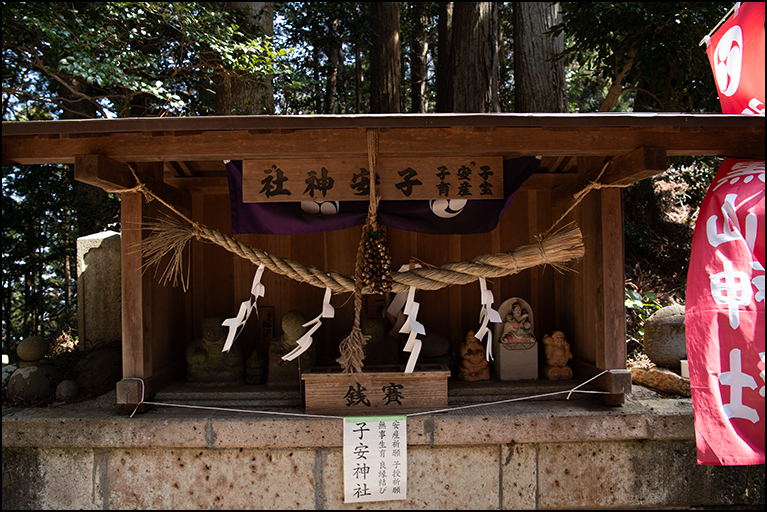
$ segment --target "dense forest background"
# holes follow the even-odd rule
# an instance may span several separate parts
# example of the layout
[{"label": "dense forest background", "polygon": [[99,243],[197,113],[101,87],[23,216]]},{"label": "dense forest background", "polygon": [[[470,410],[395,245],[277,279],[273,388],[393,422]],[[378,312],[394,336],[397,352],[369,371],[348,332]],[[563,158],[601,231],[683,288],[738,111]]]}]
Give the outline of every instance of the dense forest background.
[{"label": "dense forest background", "polygon": [[[404,2],[3,2],[3,82],[2,113],[4,121],[150,116],[343,114],[457,112],[720,112],[715,84],[701,39],[713,29],[733,3],[707,2],[618,3],[604,2]],[[119,197],[74,180],[72,166],[2,167],[2,351],[9,354],[21,339],[34,334],[71,345],[76,338],[76,238],[108,229],[119,231]],[[661,305],[684,302],[686,270],[695,216],[718,163],[717,159],[671,159],[668,172],[622,190],[626,225],[626,277],[629,354],[640,349],[642,319]]]}]

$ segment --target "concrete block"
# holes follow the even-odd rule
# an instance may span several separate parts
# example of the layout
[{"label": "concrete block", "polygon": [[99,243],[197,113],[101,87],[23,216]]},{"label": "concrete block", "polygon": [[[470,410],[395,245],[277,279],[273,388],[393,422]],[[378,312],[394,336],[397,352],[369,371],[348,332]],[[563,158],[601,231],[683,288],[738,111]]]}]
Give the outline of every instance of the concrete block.
[{"label": "concrete block", "polygon": [[531,348],[510,350],[494,340],[493,345],[493,367],[496,377],[504,381],[529,380],[538,378],[538,343],[533,343]]},{"label": "concrete block", "polygon": [[274,508],[283,510],[296,509],[314,509],[315,500],[314,481],[314,451],[307,449],[255,449],[243,447],[239,449],[215,450],[191,449],[138,449],[116,450],[110,453],[109,470],[110,509],[223,509],[236,510]]},{"label": "concrete block", "polygon": [[496,445],[479,446],[440,447],[408,446],[408,478],[407,499],[393,501],[345,504],[343,496],[342,451],[338,449],[328,450],[323,468],[324,508],[340,510],[437,510],[498,509],[499,461],[500,448]]},{"label": "concrete block", "polygon": [[695,508],[714,504],[725,505],[752,504],[765,497],[749,496],[749,489],[763,489],[764,466],[729,467],[697,465],[695,440],[677,441],[634,441],[571,443],[553,443],[541,445],[539,449],[539,508],[667,508],[672,507]]},{"label": "concrete block", "polygon": [[501,509],[506,510],[532,510],[537,508],[536,502],[538,489],[537,484],[537,444],[512,444],[502,445],[501,458]]}]

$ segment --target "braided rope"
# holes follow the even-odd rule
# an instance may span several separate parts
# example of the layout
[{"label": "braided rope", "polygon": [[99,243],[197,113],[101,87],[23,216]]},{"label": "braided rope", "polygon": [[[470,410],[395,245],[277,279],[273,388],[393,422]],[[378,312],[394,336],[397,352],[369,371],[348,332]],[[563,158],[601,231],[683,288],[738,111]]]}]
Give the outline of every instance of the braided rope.
[{"label": "braided rope", "polygon": [[[408,291],[412,285],[421,290],[437,290],[448,286],[469,284],[481,277],[488,279],[505,277],[542,264],[547,264],[559,269],[565,263],[581,258],[585,252],[580,229],[571,223],[561,230],[541,240],[506,253],[480,255],[468,261],[448,263],[435,268],[418,268],[403,272],[392,272],[392,291],[396,293]],[[183,225],[175,219],[168,218],[157,223],[147,225],[152,231],[144,242],[143,251],[147,258],[146,267],[156,264],[171,250],[179,254],[192,238],[212,243],[256,265],[264,264],[267,269],[279,275],[320,288],[329,287],[334,294],[353,292],[356,286],[353,277],[334,272],[326,272],[315,267],[304,266],[290,259],[279,257],[249,246],[217,231],[204,226],[190,227]],[[165,281],[176,280],[181,273],[180,264],[173,265],[172,261],[165,273]],[[367,288],[362,288],[361,294],[375,293]],[[173,261],[180,263],[180,259]]]},{"label": "braided rope", "polygon": [[549,229],[543,236],[548,235],[588,194],[592,190],[599,190],[605,188],[625,188],[630,186],[630,184],[603,184],[598,181],[612,161],[607,161],[596,178],[588,183],[585,187],[573,195],[574,201],[568,209],[553,223]]}]

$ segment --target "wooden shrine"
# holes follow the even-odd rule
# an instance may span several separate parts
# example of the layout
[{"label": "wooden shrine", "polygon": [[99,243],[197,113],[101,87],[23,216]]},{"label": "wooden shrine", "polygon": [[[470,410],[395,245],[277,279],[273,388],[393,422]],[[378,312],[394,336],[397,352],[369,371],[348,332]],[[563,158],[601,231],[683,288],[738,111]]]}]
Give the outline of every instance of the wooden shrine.
[{"label": "wooden shrine", "polygon": [[[576,271],[560,273],[546,265],[491,281],[496,307],[511,296],[525,297],[535,312],[537,337],[557,329],[566,333],[574,357],[570,364],[580,381],[609,370],[595,382],[611,404],[620,404],[632,381],[626,365],[622,212],[620,187],[666,171],[668,156],[711,155],[764,159],[765,118],[717,114],[467,114],[149,118],[3,123],[3,165],[75,164],[75,178],[110,191],[122,190],[122,319],[123,379],[117,386],[118,404],[137,404],[141,398],[143,380],[145,398],[185,377],[185,345],[200,334],[202,318],[210,315],[235,316],[239,304],[248,297],[256,266],[215,245],[194,241],[184,256],[189,265],[189,288],[159,284],[162,269],[144,268],[145,259],[137,249],[148,234],[147,225],[171,211],[157,201],[147,202],[137,190],[132,170],[153,193],[194,221],[231,236],[229,192],[223,160],[269,162],[278,159],[286,168],[304,161],[366,161],[368,153],[366,129],[378,128],[382,182],[387,182],[387,161],[398,159],[460,159],[468,156],[492,162],[522,156],[540,156],[540,166],[518,193],[496,229],[484,235],[431,235],[388,229],[388,241],[394,268],[414,260],[428,266],[468,260],[478,255],[503,253],[536,241],[574,203],[574,195],[596,180],[605,188],[594,187],[564,220],[576,222],[582,233],[586,256],[569,266]],[[362,227],[299,236],[235,235],[245,245],[327,271],[352,275]],[[323,290],[267,271],[262,279],[267,294],[259,300],[261,327],[252,321],[240,337],[244,353],[266,353],[269,335],[256,332],[272,319],[276,336],[283,313],[296,308],[315,317],[322,302]],[[480,300],[479,286],[469,285],[419,292],[419,321],[429,330],[445,335],[454,351],[469,331],[476,329]],[[332,296],[337,315],[315,334],[321,366],[338,358],[338,344],[352,326],[353,306],[346,293]],[[382,296],[366,295],[363,310],[365,315],[378,315],[385,304]],[[257,187],[250,187],[254,200],[259,200]]]}]

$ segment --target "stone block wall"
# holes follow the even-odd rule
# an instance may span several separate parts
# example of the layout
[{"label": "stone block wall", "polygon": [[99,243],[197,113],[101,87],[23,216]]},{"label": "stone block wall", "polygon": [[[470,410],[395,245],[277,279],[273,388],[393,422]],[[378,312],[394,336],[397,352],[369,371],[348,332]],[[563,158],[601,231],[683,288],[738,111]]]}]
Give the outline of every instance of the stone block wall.
[{"label": "stone block wall", "polygon": [[118,409],[72,412],[17,409],[3,412],[3,508],[160,509],[198,508],[247,509],[524,509],[619,508],[764,508],[764,466],[722,467],[697,465],[690,399],[628,403],[618,408],[568,402],[528,403],[478,408],[469,412],[413,416],[408,418],[408,471],[407,500],[346,505],[343,501],[343,459],[340,420],[302,416],[286,417],[175,409],[160,407],[132,418]]}]

